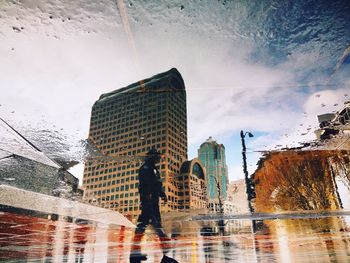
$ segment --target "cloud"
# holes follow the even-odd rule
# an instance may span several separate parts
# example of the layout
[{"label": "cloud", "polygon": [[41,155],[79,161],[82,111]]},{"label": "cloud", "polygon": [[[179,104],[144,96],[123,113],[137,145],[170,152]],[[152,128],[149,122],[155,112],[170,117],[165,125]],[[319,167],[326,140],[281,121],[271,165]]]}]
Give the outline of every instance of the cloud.
[{"label": "cloud", "polygon": [[[238,61],[234,64],[217,64],[211,63],[212,68],[203,73],[200,83],[215,83],[217,78],[217,83],[224,83],[226,86],[215,85],[212,86],[204,84],[189,88],[189,121],[190,125],[189,136],[192,142],[199,142],[209,135],[220,136],[242,129],[253,129],[263,131],[275,131],[281,129],[280,124],[284,122],[286,114],[292,120],[295,116],[293,107],[299,104],[300,95],[292,90],[281,85],[292,80],[291,74],[285,72],[261,66],[254,65],[250,65],[245,60]],[[210,131],[212,134],[204,134],[205,131]],[[216,74],[209,74],[209,72],[216,72]],[[289,98],[293,93],[293,98]]]},{"label": "cloud", "polygon": [[345,88],[341,88],[334,90],[324,90],[311,94],[306,101],[304,107],[305,112],[309,115],[314,115],[314,116],[327,113],[331,113],[342,109],[344,106],[343,102],[345,101],[347,97],[348,89],[344,87]]},{"label": "cloud", "polygon": [[[339,92],[323,87],[325,93],[321,93],[322,102],[313,97],[321,88],[314,84],[325,77],[316,74],[308,83],[298,83],[305,76],[305,69],[315,68],[315,61],[330,65],[326,57],[322,57],[322,50],[304,52],[307,44],[302,45],[279,63],[268,66],[266,61],[251,58],[260,47],[254,42],[260,36],[258,43],[268,49],[269,44],[265,38],[269,38],[269,24],[262,28],[258,20],[268,16],[258,16],[249,24],[250,6],[222,5],[212,1],[197,5],[193,1],[180,9],[180,2],[173,2],[166,6],[153,1],[141,4],[134,2],[125,6],[138,55],[137,63],[123,27],[115,1],[85,2],[79,1],[55,0],[51,1],[24,1],[20,3],[8,2],[0,13],[1,17],[0,52],[1,60],[0,65],[2,93],[0,115],[17,126],[24,127],[30,123],[33,129],[60,131],[74,135],[75,140],[87,138],[91,106],[100,94],[114,90],[173,67],[177,67],[184,78],[187,90],[189,147],[193,147],[203,141],[210,135],[221,141],[242,129],[258,131],[265,134],[252,141],[258,150],[263,145],[273,148],[275,144],[284,144],[280,137],[288,134],[288,139],[299,140],[301,131],[292,136],[293,132],[301,129],[300,122],[306,127],[310,124],[315,125],[315,116],[324,110],[334,109],[329,105],[338,103],[345,88]],[[263,57],[274,55],[268,52]],[[322,109],[320,103],[327,104]],[[302,114],[306,111],[308,119]],[[13,27],[19,28],[19,33]],[[306,84],[312,84],[310,89]]]}]

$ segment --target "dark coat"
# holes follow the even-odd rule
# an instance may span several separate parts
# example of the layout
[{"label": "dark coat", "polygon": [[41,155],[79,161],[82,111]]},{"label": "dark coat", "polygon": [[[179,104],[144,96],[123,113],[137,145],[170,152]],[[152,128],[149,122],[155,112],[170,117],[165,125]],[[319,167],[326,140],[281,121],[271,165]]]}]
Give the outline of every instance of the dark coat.
[{"label": "dark coat", "polygon": [[146,159],[143,165],[140,167],[138,176],[139,178],[139,192],[141,201],[144,201],[152,199],[157,199],[164,196],[164,192],[159,172],[154,164],[151,160],[147,159]]}]

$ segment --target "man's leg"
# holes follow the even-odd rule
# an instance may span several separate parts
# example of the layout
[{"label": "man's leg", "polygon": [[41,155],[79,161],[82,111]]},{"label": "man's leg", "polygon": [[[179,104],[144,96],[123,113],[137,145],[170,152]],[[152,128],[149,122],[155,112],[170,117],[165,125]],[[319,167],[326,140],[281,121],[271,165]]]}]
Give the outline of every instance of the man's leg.
[{"label": "man's leg", "polygon": [[154,213],[152,217],[152,225],[154,228],[160,240],[162,249],[164,254],[168,253],[171,246],[170,242],[171,240],[165,233],[161,223],[161,219],[158,202],[156,202],[152,205],[154,206],[153,209]]},{"label": "man's leg", "polygon": [[139,222],[135,231],[133,241],[133,247],[138,249],[139,251],[140,249],[140,245],[139,245],[144,234],[147,224],[144,222]]},{"label": "man's leg", "polygon": [[143,236],[148,223],[146,220],[145,216],[142,214],[141,214],[138,219],[138,222],[137,227],[134,234],[133,243],[131,247],[130,258],[130,262],[138,262],[142,260],[146,260],[147,258],[145,254],[141,254],[141,247],[140,243]]}]

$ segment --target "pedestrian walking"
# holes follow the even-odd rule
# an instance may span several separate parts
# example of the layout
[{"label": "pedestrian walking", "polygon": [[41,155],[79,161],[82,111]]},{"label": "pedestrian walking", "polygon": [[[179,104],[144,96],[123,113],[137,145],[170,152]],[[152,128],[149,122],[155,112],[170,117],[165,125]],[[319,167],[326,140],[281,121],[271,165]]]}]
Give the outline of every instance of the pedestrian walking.
[{"label": "pedestrian walking", "polygon": [[130,262],[139,262],[148,259],[146,255],[141,253],[140,243],[146,228],[149,224],[154,228],[161,242],[161,244],[164,254],[166,251],[166,242],[170,241],[170,240],[165,233],[161,224],[161,218],[159,206],[159,199],[162,198],[166,204],[167,200],[167,197],[164,191],[157,165],[160,161],[162,155],[154,148],[147,152],[144,162],[140,168],[138,173],[139,185],[139,191],[141,210],[141,214],[139,215],[133,241],[132,250],[130,254]]}]

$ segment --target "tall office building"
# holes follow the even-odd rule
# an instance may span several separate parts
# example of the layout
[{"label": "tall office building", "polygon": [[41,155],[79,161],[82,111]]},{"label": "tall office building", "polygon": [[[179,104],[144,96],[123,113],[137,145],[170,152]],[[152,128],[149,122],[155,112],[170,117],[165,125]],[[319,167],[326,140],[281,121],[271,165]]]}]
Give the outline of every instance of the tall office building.
[{"label": "tall office building", "polygon": [[168,199],[167,205],[161,208],[167,210],[173,210],[178,209],[178,190],[175,175],[179,174],[181,165],[187,158],[187,130],[186,97],[184,82],[179,72],[174,68],[168,71],[138,82],[112,92],[101,95],[92,108],[89,136],[89,141],[105,156],[90,159],[85,165],[83,183],[85,200],[89,202],[96,202],[102,206],[110,208],[134,217],[139,214],[138,177],[138,170],[141,165],[147,151],[154,147],[158,149],[163,155],[160,165],[160,172]]},{"label": "tall office building", "polygon": [[[228,172],[226,163],[225,152],[225,148],[223,144],[219,144],[210,136],[205,142],[201,144],[198,153],[198,158],[206,169],[206,177],[208,200],[210,208],[214,211],[219,211],[218,205],[219,193],[222,200],[225,200],[227,196],[228,178]],[[217,183],[219,185],[220,193],[218,190]]]}]

